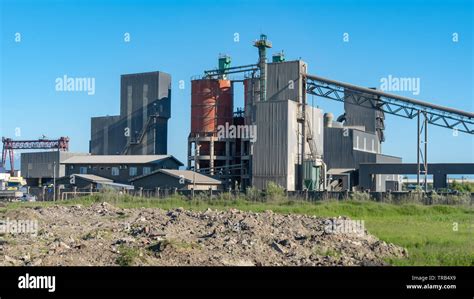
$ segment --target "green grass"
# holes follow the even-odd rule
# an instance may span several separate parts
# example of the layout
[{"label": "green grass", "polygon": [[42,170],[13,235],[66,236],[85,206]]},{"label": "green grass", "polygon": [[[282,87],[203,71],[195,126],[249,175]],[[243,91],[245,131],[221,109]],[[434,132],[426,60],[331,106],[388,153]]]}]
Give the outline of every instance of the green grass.
[{"label": "green grass", "polygon": [[[368,231],[384,241],[393,243],[407,248],[409,255],[407,259],[391,260],[387,261],[394,265],[455,265],[474,266],[474,208],[467,206],[449,206],[441,205],[425,206],[417,204],[401,204],[397,205],[367,201],[329,201],[313,203],[298,201],[279,201],[263,202],[249,201],[242,199],[233,200],[225,199],[203,199],[191,201],[179,196],[173,196],[166,199],[145,199],[122,196],[112,196],[108,195],[104,197],[98,196],[84,197],[80,199],[61,202],[12,203],[0,208],[0,213],[8,209],[15,209],[22,206],[74,205],[79,204],[87,206],[96,202],[101,202],[104,198],[115,205],[122,208],[153,207],[167,209],[179,207],[194,210],[203,210],[210,208],[221,210],[235,208],[246,211],[262,212],[267,210],[271,210],[277,213],[295,213],[325,217],[348,216],[355,220],[364,220],[365,226]],[[457,231],[454,229],[457,222]]]},{"label": "green grass", "polygon": [[134,265],[137,259],[139,259],[140,255],[138,249],[130,247],[122,246],[121,245],[118,249],[119,251],[119,255],[116,260],[116,263],[121,266],[130,266]]}]

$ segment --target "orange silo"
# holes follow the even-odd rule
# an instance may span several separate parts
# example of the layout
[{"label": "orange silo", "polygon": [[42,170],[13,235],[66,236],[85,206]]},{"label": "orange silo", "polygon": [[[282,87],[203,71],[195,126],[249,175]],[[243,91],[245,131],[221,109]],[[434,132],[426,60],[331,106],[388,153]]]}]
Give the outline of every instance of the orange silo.
[{"label": "orange silo", "polygon": [[193,80],[191,86],[191,134],[194,136],[214,136],[216,133],[219,125],[223,125],[227,122],[232,125],[233,109],[233,94],[231,80],[213,79],[201,79],[199,80]]}]

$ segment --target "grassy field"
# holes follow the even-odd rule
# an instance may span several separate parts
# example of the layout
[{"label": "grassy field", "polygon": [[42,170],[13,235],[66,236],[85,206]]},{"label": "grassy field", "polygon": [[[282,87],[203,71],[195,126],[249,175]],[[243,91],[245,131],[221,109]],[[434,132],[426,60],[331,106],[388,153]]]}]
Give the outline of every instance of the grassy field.
[{"label": "grassy field", "polygon": [[356,220],[364,220],[366,229],[380,239],[405,247],[409,253],[409,258],[401,260],[388,260],[392,265],[455,265],[474,266],[474,208],[465,206],[443,206],[439,205],[427,206],[412,204],[397,205],[364,201],[329,201],[313,203],[298,201],[287,201],[259,202],[243,200],[229,200],[219,199],[207,200],[203,199],[191,201],[180,197],[172,197],[165,199],[144,199],[107,194],[99,196],[92,196],[79,199],[60,202],[10,203],[0,209],[0,216],[7,209],[13,209],[25,206],[73,205],[78,204],[87,205],[102,201],[107,201],[123,208],[152,207],[168,209],[178,207],[194,210],[204,210],[208,207],[219,210],[233,208],[248,211],[262,212],[268,209],[278,213],[295,213],[328,217],[344,215]]}]

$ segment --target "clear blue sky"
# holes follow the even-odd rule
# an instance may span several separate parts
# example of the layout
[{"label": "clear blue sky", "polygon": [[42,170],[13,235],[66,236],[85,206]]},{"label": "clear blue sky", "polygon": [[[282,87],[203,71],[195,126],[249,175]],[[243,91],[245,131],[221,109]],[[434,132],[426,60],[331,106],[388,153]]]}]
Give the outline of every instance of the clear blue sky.
[{"label": "clear blue sky", "polygon": [[[14,137],[16,127],[21,129],[21,138],[37,138],[43,134],[49,137],[70,136],[72,151],[87,151],[90,134],[90,117],[119,114],[120,74],[160,70],[172,74],[172,117],[169,123],[168,151],[184,162],[190,123],[190,78],[216,66],[219,52],[232,55],[233,66],[257,62],[257,50],[251,45],[261,32],[266,33],[274,45],[269,54],[284,49],[288,60],[301,58],[309,64],[309,73],[364,86],[379,87],[381,78],[390,75],[398,77],[420,77],[422,91],[417,97],[405,92],[398,93],[434,103],[470,111],[474,111],[473,62],[473,1],[457,1],[231,1],[23,1],[1,0],[1,43],[0,52],[1,124],[0,135]],[[455,138],[450,130],[430,126],[429,162],[474,162],[474,137],[461,133]],[[389,115],[386,122],[386,141],[382,148],[386,154],[401,156],[405,162],[416,162],[416,122]],[[96,94],[90,97],[85,93],[63,93],[55,91],[55,78],[65,75],[79,77],[94,77],[96,81]],[[342,111],[342,103],[315,98],[313,103],[338,116]],[[242,106],[242,94],[236,94],[235,106]],[[125,31],[131,34],[130,44],[123,41]],[[186,81],[185,90],[178,89],[178,80]],[[459,43],[452,42],[453,32],[459,33]],[[343,33],[349,33],[349,43],[343,43]],[[15,43],[16,32],[21,33],[21,42]],[[239,33],[241,42],[234,42],[234,33]]]}]

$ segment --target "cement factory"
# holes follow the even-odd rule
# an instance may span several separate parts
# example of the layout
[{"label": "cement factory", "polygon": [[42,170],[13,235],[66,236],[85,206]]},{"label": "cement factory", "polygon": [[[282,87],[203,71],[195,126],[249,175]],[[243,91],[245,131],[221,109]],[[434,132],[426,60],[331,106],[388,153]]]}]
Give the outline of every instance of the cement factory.
[{"label": "cement factory", "polygon": [[[309,74],[307,65],[303,60],[286,61],[283,52],[272,54],[270,63],[267,52],[273,45],[264,33],[253,45],[258,53],[257,63],[232,67],[232,58],[227,55],[218,56],[218,68],[203,71],[202,75],[191,80],[191,100],[190,130],[187,142],[187,161],[178,161],[168,150],[168,121],[171,117],[171,75],[162,71],[122,75],[120,89],[120,115],[91,118],[91,136],[88,153],[72,153],[68,151],[68,137],[62,137],[57,140],[21,140],[3,139],[2,165],[4,169],[9,152],[11,169],[10,179],[17,177],[13,164],[13,150],[28,149],[53,149],[53,151],[21,153],[21,175],[28,187],[38,189],[45,199],[51,185],[54,200],[72,192],[99,190],[106,187],[124,191],[157,192],[164,190],[225,190],[244,191],[251,186],[264,191],[270,182],[276,183],[288,191],[350,191],[397,192],[402,190],[402,175],[416,175],[416,185],[428,192],[428,176],[432,176],[432,190],[448,188],[448,175],[474,175],[474,163],[427,163],[428,124],[466,133],[470,138],[474,132],[474,114],[388,93],[372,88],[362,87]],[[417,121],[417,163],[402,163],[402,158],[382,154],[382,144],[385,140],[385,117],[389,114]],[[344,113],[338,116],[308,104],[307,95],[343,102]],[[242,84],[244,92],[244,107],[234,107],[234,92],[236,84]],[[7,190],[9,178],[3,178],[3,189]]]}]

